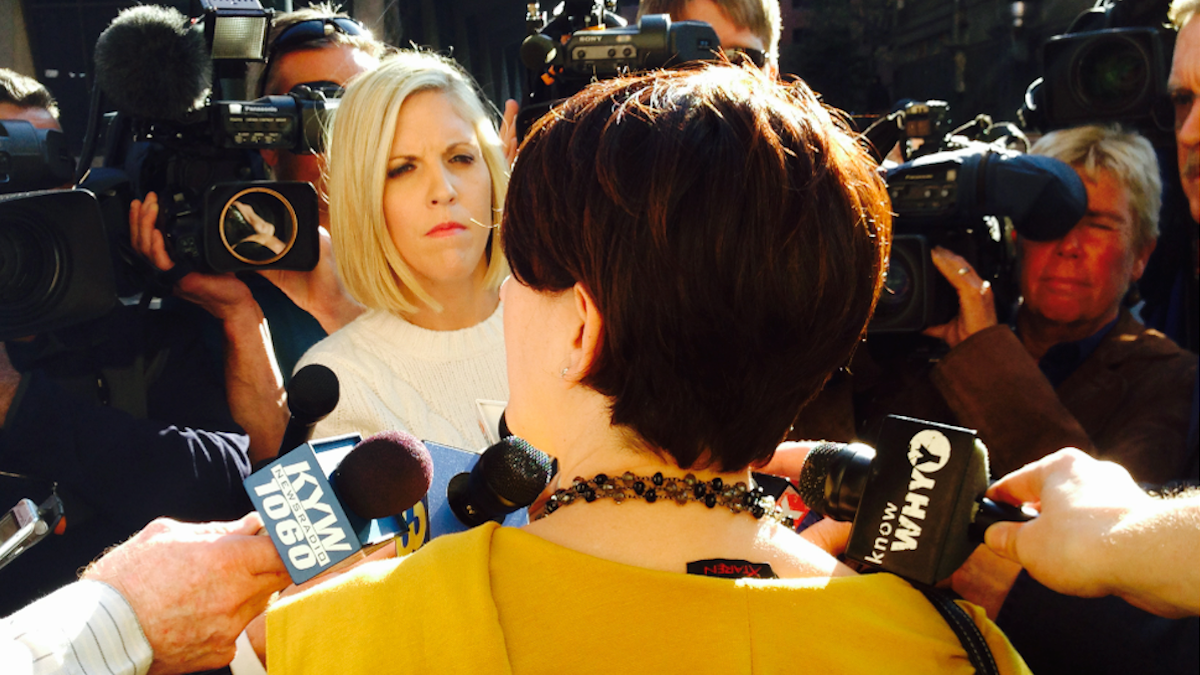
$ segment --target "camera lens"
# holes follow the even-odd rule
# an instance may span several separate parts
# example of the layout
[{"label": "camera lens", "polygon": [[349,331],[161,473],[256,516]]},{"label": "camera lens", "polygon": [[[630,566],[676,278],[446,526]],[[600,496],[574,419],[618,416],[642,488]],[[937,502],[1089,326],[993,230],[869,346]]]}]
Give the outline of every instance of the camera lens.
[{"label": "camera lens", "polygon": [[909,305],[913,296],[914,274],[911,261],[904,251],[893,250],[889,267],[881,293],[877,304],[876,315],[890,316],[901,311]]},{"label": "camera lens", "polygon": [[297,237],[297,216],[290,202],[277,191],[262,186],[241,190],[225,203],[221,213],[219,229],[222,243],[228,252],[239,261],[256,266],[267,265],[281,259],[292,247]]},{"label": "camera lens", "polygon": [[0,229],[0,322],[21,322],[42,307],[53,294],[63,273],[62,248],[54,236],[43,227],[22,217],[17,217],[5,223]]},{"label": "camera lens", "polygon": [[1084,104],[1100,113],[1111,114],[1123,112],[1134,107],[1143,99],[1151,82],[1150,72],[1151,58],[1142,45],[1126,36],[1112,35],[1093,42],[1080,52],[1076,62],[1073,77],[1077,95]]}]

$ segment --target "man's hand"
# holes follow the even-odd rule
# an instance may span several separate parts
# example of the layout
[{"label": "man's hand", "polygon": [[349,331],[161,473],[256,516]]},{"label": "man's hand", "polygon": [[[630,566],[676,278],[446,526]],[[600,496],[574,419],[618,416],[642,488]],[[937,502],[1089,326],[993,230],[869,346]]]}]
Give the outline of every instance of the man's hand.
[{"label": "man's hand", "polygon": [[983,608],[990,619],[995,620],[1021,570],[1020,565],[1000,556],[985,546],[979,546],[950,578],[950,586],[954,591],[965,599]]},{"label": "man's hand", "polygon": [[1040,506],[1040,517],[1025,523],[1000,522],[987,529],[986,544],[996,553],[1025,567],[1036,580],[1057,592],[1083,597],[1099,597],[1115,593],[1134,605],[1161,616],[1176,617],[1200,614],[1200,507],[1198,498],[1156,499],[1146,494],[1120,465],[1097,460],[1077,449],[1067,448],[1021,468],[993,484],[987,493],[990,498],[1015,504],[1028,503]]},{"label": "man's hand", "polygon": [[515,161],[519,142],[517,136],[516,118],[519,111],[519,104],[514,100],[510,99],[505,102],[503,120],[499,132],[506,159],[510,167]]},{"label": "man's hand", "polygon": [[[224,358],[226,390],[229,407],[234,419],[250,437],[250,458],[253,463],[275,456],[288,419],[282,377],[275,362],[268,326],[261,309],[246,285],[233,274],[205,274],[193,272],[182,277],[174,288],[175,295],[202,307],[221,321],[225,339]],[[156,194],[150,192],[143,203],[133,199],[130,209],[130,226],[132,247],[162,271],[173,269],[175,264],[167,254],[162,233],[155,225],[158,213]]]},{"label": "man's hand", "polygon": [[995,303],[990,283],[980,278],[971,265],[962,257],[940,246],[931,251],[932,260],[939,271],[955,289],[958,295],[960,307],[958,315],[948,323],[927,328],[922,334],[941,339],[953,348],[973,334],[997,324]]},{"label": "man's hand", "polygon": [[99,559],[82,574],[83,578],[104,582],[116,589],[130,603],[155,654],[150,673],[180,673],[222,667],[234,659],[236,639],[252,618],[264,610],[271,595],[289,584],[290,578],[269,537],[253,536],[262,526],[261,520],[255,512],[234,523],[189,524],[167,519],[157,519],[132,538]]},{"label": "man's hand", "polygon": [[21,374],[14,369],[8,357],[4,343],[0,341],[0,428],[3,428],[5,419],[15,397],[16,391],[21,380]]}]

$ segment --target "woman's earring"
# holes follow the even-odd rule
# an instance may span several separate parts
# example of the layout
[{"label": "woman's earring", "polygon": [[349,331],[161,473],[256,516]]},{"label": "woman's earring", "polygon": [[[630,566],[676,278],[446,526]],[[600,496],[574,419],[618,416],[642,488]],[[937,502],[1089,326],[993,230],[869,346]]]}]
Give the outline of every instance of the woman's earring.
[{"label": "woman's earring", "polygon": [[560,374],[560,378],[565,379],[567,374],[569,371],[569,367],[564,367],[561,372]]},{"label": "woman's earring", "polygon": [[495,229],[500,225],[497,223],[489,226],[484,224],[472,217],[468,220],[482,228],[489,229]]}]

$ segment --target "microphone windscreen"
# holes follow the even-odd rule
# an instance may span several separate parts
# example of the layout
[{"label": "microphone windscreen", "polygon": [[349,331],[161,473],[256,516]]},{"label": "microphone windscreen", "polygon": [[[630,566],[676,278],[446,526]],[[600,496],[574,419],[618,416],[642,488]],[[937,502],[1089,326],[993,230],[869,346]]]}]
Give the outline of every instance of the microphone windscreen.
[{"label": "microphone windscreen", "polygon": [[803,502],[811,510],[824,516],[827,505],[825,490],[830,471],[840,452],[841,446],[826,443],[822,443],[810,451],[806,457],[799,478],[797,488]]},{"label": "microphone windscreen", "polygon": [[340,385],[335,373],[326,366],[319,364],[309,364],[296,372],[289,383],[287,390],[289,411],[293,417],[306,423],[314,423],[324,418],[337,407],[340,395]]},{"label": "microphone windscreen", "polygon": [[420,440],[406,432],[392,430],[378,433],[359,442],[343,460],[333,474],[331,482],[335,485],[343,505],[363,519],[377,519],[401,513],[412,507],[428,492],[433,476],[433,462],[428,450]]},{"label": "microphone windscreen", "polygon": [[178,119],[194,108],[211,86],[212,63],[203,33],[191,26],[188,18],[173,8],[144,5],[124,9],[98,37],[95,49],[96,82],[110,102],[121,112],[137,117],[162,120]]},{"label": "microphone windscreen", "polygon": [[484,453],[477,468],[489,489],[504,502],[521,507],[530,505],[545,488],[552,474],[552,459],[519,437],[509,436]]}]

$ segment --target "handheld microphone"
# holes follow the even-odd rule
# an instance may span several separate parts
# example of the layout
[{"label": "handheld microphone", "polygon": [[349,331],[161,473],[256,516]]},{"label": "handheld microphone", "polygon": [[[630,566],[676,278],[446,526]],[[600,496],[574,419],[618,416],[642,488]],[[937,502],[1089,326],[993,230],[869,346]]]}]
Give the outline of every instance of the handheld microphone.
[{"label": "handheld microphone", "polygon": [[340,395],[340,385],[335,373],[326,366],[314,363],[304,367],[295,373],[287,388],[287,400],[290,416],[280,445],[279,456],[309,441],[312,435],[314,426],[336,408]]},{"label": "handheld microphone", "polygon": [[892,415],[885,420],[876,452],[866,445],[821,444],[807,455],[799,480],[799,490],[805,503],[813,511],[836,520],[854,522],[845,554],[850,559],[893,573],[917,583],[932,585],[950,576],[964,562],[982,540],[987,527],[998,521],[1028,521],[1037,513],[983,497],[988,485],[987,450],[968,429]]},{"label": "handheld microphone", "polygon": [[509,437],[486,449],[482,454],[426,441],[434,466],[433,478],[426,498],[403,514],[407,531],[399,537],[397,547],[400,554],[414,551],[438,536],[463,531],[492,519],[510,527],[528,523],[528,514],[525,510],[545,488],[552,473],[553,460],[517,437]]},{"label": "handheld microphone", "polygon": [[447,501],[453,514],[465,525],[472,528],[491,520],[502,521],[505,516],[521,508],[529,506],[545,488],[552,474],[551,459],[524,440],[514,436],[509,436],[486,450],[472,469],[454,476],[447,485]]},{"label": "handheld microphone", "polygon": [[373,521],[407,511],[422,499],[428,490],[432,476],[432,460],[423,443],[405,432],[390,431],[377,434],[358,443],[327,477],[311,444],[305,443],[247,477],[244,484],[294,582],[300,584],[324,572],[357,553],[369,539]]},{"label": "handheld microphone", "polygon": [[119,111],[135,117],[163,120],[180,120],[200,102],[211,86],[213,65],[202,30],[176,9],[143,4],[123,10],[99,36],[94,51],[96,83],[108,99]]}]

